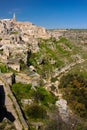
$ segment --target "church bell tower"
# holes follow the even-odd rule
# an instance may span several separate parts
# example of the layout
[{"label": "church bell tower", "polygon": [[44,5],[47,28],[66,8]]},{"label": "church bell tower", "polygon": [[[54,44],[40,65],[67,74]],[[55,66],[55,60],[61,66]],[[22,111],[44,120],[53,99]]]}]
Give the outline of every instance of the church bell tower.
[{"label": "church bell tower", "polygon": [[16,22],[16,16],[14,12],[13,17],[13,21]]}]

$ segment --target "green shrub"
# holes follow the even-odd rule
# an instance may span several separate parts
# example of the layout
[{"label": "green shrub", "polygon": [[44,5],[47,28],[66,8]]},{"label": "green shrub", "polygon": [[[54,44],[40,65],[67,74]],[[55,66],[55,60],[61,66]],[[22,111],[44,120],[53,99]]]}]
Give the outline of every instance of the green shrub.
[{"label": "green shrub", "polygon": [[0,38],[0,42],[2,40],[1,36]]},{"label": "green shrub", "polygon": [[0,49],[0,54],[3,54],[3,49]]},{"label": "green shrub", "polygon": [[31,84],[27,84],[18,83],[14,84],[13,84],[11,88],[12,88],[12,91],[15,95],[18,101],[21,102],[19,101],[23,98],[30,98],[30,94],[29,93],[31,89]]},{"label": "green shrub", "polygon": [[7,72],[7,68],[6,65],[2,65],[4,64],[0,65],[0,70],[2,73],[6,73]]},{"label": "green shrub", "polygon": [[41,119],[46,118],[47,114],[47,113],[44,107],[42,106],[40,106],[36,104],[34,105],[28,106],[26,110],[27,116],[34,119]]},{"label": "green shrub", "polygon": [[17,35],[18,33],[18,31],[15,31],[10,33],[13,34]]},{"label": "green shrub", "polygon": [[77,102],[74,107],[74,111],[75,109],[76,113],[79,113],[77,114],[84,118],[85,117],[87,117],[86,115],[87,111],[86,112],[84,104],[80,103]]},{"label": "green shrub", "polygon": [[53,82],[57,81],[57,77],[53,78],[55,77],[51,78],[51,82]]},{"label": "green shrub", "polygon": [[44,89],[46,88],[40,87],[39,86],[35,92],[34,90],[32,94],[36,101],[39,102],[40,101],[43,105],[47,105],[46,106],[50,104],[54,104],[56,100],[57,100],[55,96],[54,96],[49,92],[46,90]]},{"label": "green shrub", "polygon": [[20,62],[20,69],[23,70],[27,67],[26,66],[23,60],[21,58],[19,62]]}]

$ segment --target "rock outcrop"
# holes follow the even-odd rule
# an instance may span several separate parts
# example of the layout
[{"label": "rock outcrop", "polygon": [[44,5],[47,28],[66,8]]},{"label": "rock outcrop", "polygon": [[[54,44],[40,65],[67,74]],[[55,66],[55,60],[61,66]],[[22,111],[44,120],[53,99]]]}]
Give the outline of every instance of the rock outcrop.
[{"label": "rock outcrop", "polygon": [[63,121],[67,123],[69,120],[69,111],[67,103],[67,101],[61,98],[62,99],[60,99],[56,102],[56,106],[57,105],[59,109],[59,113]]}]

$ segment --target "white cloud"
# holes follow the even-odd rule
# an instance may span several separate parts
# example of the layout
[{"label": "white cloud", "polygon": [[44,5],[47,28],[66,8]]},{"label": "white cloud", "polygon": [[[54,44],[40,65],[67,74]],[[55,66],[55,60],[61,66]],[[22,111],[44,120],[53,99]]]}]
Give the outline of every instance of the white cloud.
[{"label": "white cloud", "polygon": [[12,13],[20,14],[21,12],[21,10],[17,8],[11,10],[10,11],[9,9],[8,14],[14,14]]}]

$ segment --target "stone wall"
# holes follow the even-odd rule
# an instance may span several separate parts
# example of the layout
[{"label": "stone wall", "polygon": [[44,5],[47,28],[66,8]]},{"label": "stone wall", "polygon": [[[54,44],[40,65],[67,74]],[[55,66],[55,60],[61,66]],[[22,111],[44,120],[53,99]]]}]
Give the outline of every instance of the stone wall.
[{"label": "stone wall", "polygon": [[0,78],[4,84],[5,88],[6,86],[7,91],[9,94],[9,96],[11,100],[12,101],[17,115],[21,125],[22,125],[22,129],[20,130],[24,129],[25,130],[29,130],[29,128],[24,118],[20,108],[16,100],[16,99],[13,94],[11,90],[9,84],[8,86],[7,82],[5,78],[6,78],[4,75],[0,74]]}]

